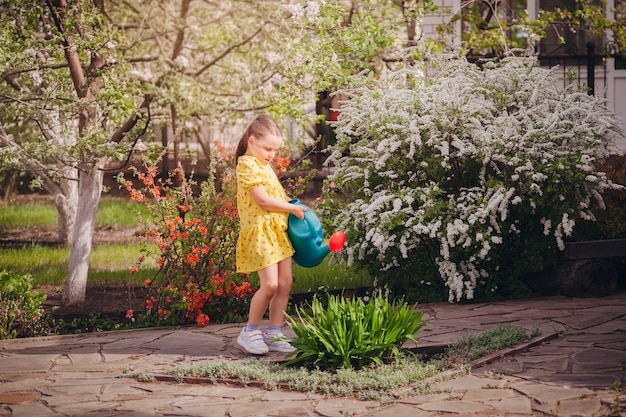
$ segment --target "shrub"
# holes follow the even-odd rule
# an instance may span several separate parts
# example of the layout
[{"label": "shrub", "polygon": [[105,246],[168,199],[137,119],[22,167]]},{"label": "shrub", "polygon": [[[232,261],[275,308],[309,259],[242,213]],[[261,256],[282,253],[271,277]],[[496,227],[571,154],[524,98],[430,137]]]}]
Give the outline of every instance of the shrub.
[{"label": "shrub", "polygon": [[287,321],[298,337],[288,340],[297,350],[288,354],[286,365],[300,364],[311,368],[316,367],[325,370],[342,368],[351,369],[360,369],[372,363],[379,364],[399,355],[399,349],[403,343],[409,340],[416,342],[415,334],[426,324],[422,320],[423,312],[415,310],[415,306],[408,306],[402,299],[391,302],[379,293],[366,302],[359,298],[328,295],[327,306],[323,306],[321,301],[315,296],[310,305],[310,313],[303,307],[296,307],[296,316],[287,316]]},{"label": "shrub", "polygon": [[46,298],[46,294],[32,290],[32,277],[28,275],[15,276],[4,270],[0,272],[0,339],[6,339],[33,336],[43,334],[46,328],[46,321],[41,307]]},{"label": "shrub", "polygon": [[[596,215],[595,221],[582,221],[573,233],[573,240],[591,240],[623,238],[626,234],[626,212],[624,208],[626,205],[626,189],[611,189],[604,192],[603,197],[604,209],[600,209],[598,202],[593,201]],[[609,157],[598,166],[599,170],[606,173],[607,178],[616,183],[622,184],[626,184],[626,154],[618,155],[616,154]]]},{"label": "shrub", "polygon": [[[204,326],[210,320],[219,321],[235,318],[247,313],[250,299],[256,288],[248,277],[237,273],[235,269],[235,251],[238,228],[234,180],[222,177],[221,190],[217,190],[215,179],[211,178],[200,185],[200,193],[194,196],[193,189],[195,185],[192,178],[185,178],[181,168],[176,170],[166,180],[158,179],[156,167],[148,166],[144,171],[136,173],[141,182],[141,188],[136,188],[132,181],[122,179],[133,200],[145,202],[149,215],[141,217],[144,238],[149,242],[156,244],[158,270],[154,278],[145,282],[148,292],[146,303],[146,314],[152,317],[154,324],[173,324],[196,323]],[[145,260],[146,256],[139,258],[139,264]],[[146,246],[149,253],[153,246]],[[151,321],[143,317],[142,322]],[[139,271],[136,266],[131,272]]]},{"label": "shrub", "polygon": [[[254,275],[244,275],[236,272],[235,261],[235,252],[239,226],[236,204],[236,183],[232,167],[235,150],[218,147],[213,149],[209,167],[209,177],[198,186],[192,177],[187,178],[180,166],[165,179],[161,178],[154,164],[147,163],[144,170],[135,172],[140,182],[138,188],[133,181],[120,176],[118,180],[127,190],[133,200],[143,202],[148,210],[138,214],[144,230],[142,236],[145,241],[156,244],[158,270],[154,278],[145,282],[148,291],[145,314],[140,318],[137,312],[128,310],[127,318],[142,326],[163,324],[168,325],[195,323],[203,326],[211,320],[215,322],[243,321],[247,314],[251,298],[258,287],[258,278]],[[302,192],[308,181],[297,174],[286,175],[285,186],[294,196]],[[292,166],[290,156],[283,155],[282,151],[273,161],[278,172],[287,171]],[[152,257],[153,246],[146,246],[146,256],[142,256],[130,272],[138,272],[141,263]]]},{"label": "shrub", "polygon": [[[337,168],[325,186],[321,217],[334,219],[332,227],[346,232],[349,244],[343,252],[346,263],[366,266],[379,285],[399,290],[440,276],[447,287],[450,302],[507,291],[523,292],[532,290],[526,284],[532,276],[548,271],[555,266],[558,253],[580,219],[596,219],[591,207],[594,200],[602,207],[602,192],[618,188],[596,167],[608,154],[608,148],[619,129],[617,120],[606,108],[601,98],[590,96],[569,83],[560,91],[556,72],[538,67],[535,59],[513,57],[475,65],[460,57],[432,57],[429,68],[416,66],[385,72],[379,78],[360,76],[345,93],[349,98],[341,105],[341,114],[336,124],[337,144],[331,147],[329,161]],[[413,268],[402,268],[407,261]],[[393,286],[400,279],[404,286]]]},{"label": "shrub", "polygon": [[447,361],[451,363],[467,363],[491,353],[511,347],[531,338],[524,328],[507,324],[503,324],[475,335],[466,335],[459,338],[446,352]]}]

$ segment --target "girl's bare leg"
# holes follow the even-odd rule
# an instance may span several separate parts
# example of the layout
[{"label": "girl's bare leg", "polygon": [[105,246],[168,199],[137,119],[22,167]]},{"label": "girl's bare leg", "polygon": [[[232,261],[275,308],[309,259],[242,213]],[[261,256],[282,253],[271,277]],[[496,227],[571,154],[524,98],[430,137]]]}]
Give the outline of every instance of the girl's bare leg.
[{"label": "girl's bare leg", "polygon": [[253,296],[250,303],[248,324],[257,326],[259,325],[272,299],[276,294],[278,286],[278,264],[275,264],[258,271],[260,283],[260,287]]},{"label": "girl's bare leg", "polygon": [[291,257],[278,263],[278,286],[273,298],[271,300],[269,306],[269,325],[279,327],[283,326],[285,312],[288,304],[293,282],[292,261]]},{"label": "girl's bare leg", "polygon": [[269,306],[270,310],[270,326],[282,326],[284,319],[284,313],[287,307],[293,281],[292,270],[292,261],[290,257],[280,262],[258,271],[260,282],[260,287],[252,298],[250,305],[248,324],[258,326]]}]

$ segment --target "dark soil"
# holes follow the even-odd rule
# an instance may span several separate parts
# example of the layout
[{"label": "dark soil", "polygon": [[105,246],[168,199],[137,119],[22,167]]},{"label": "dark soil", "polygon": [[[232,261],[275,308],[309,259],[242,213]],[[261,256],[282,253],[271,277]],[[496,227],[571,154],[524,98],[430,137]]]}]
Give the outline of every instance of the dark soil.
[{"label": "dark soil", "polygon": [[[6,248],[15,247],[22,247],[26,245],[53,246],[61,246],[56,228],[32,226],[26,229],[22,229],[0,230],[0,247]],[[93,244],[118,243],[128,243],[136,241],[136,228],[132,228],[117,226],[102,226],[95,229],[93,237]]]},{"label": "dark soil", "polygon": [[69,306],[62,306],[62,288],[55,286],[44,286],[36,288],[37,291],[44,292],[47,296],[46,300],[43,305],[44,311],[56,318],[61,318],[67,320],[80,317],[89,317],[97,315],[120,318],[124,317],[129,308],[135,311],[142,311],[145,301],[145,291],[143,287],[130,287],[123,285],[106,285],[95,283],[88,283],[85,302]]}]

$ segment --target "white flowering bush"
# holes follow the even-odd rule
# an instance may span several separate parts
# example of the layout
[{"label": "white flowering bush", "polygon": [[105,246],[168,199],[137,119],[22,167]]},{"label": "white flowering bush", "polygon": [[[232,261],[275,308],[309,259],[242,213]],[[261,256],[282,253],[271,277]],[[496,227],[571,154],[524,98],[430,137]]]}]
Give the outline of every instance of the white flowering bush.
[{"label": "white flowering bush", "polygon": [[603,190],[619,187],[594,168],[594,164],[604,159],[615,135],[620,134],[617,121],[601,101],[569,83],[564,87],[556,72],[538,67],[535,59],[514,57],[475,65],[460,57],[441,58],[429,62],[429,67],[413,67],[384,72],[378,78],[361,75],[344,93],[350,98],[342,104],[340,118],[336,124],[337,144],[329,148],[330,160],[337,169],[326,185],[324,199],[319,209],[323,217],[334,219],[332,227],[346,231],[349,244],[343,253],[348,264],[360,264],[374,273],[380,285],[386,285],[406,294],[418,284],[441,278],[446,285],[450,301],[473,298],[477,289],[487,294],[516,280],[524,281],[550,268],[579,219],[594,220],[591,203],[594,199],[602,205]]}]

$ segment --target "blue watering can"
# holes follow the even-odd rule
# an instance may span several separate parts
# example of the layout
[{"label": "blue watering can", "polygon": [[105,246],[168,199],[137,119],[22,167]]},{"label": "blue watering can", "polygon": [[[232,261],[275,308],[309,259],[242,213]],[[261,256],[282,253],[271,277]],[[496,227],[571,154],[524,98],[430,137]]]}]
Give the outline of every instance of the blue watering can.
[{"label": "blue watering can", "polygon": [[314,212],[308,207],[303,204],[297,199],[292,199],[290,203],[304,206],[308,209],[304,214],[304,220],[301,220],[292,214],[288,215],[288,227],[287,232],[295,251],[293,259],[297,264],[303,267],[310,268],[319,265],[330,252],[332,247],[332,252],[338,252],[343,246],[345,242],[345,235],[341,232],[336,232],[331,238],[330,246],[324,243],[323,232],[321,222]]}]

